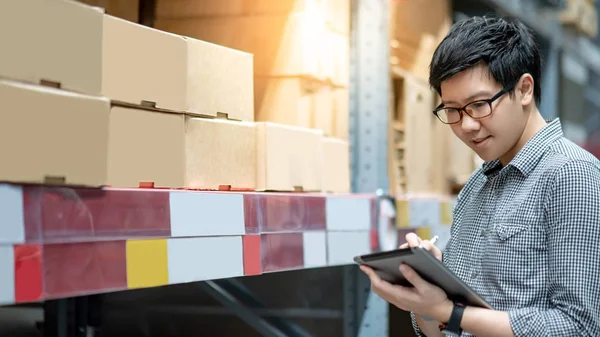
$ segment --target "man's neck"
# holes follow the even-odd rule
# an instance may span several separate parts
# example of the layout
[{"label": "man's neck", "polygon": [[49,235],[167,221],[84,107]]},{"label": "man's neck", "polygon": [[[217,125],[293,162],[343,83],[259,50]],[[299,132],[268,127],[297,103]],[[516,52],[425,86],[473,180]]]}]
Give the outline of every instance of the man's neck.
[{"label": "man's neck", "polygon": [[529,118],[521,136],[513,148],[504,155],[500,157],[500,161],[504,167],[509,163],[525,145],[536,133],[547,125],[547,122],[546,122],[537,108],[533,108],[535,109],[530,113]]}]

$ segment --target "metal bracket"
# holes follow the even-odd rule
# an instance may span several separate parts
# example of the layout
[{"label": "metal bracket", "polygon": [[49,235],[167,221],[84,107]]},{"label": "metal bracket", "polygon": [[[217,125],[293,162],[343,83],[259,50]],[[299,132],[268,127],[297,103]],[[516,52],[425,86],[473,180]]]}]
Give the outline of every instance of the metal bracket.
[{"label": "metal bracket", "polygon": [[265,305],[256,298],[249,289],[239,282],[233,279],[224,279],[217,281],[206,281],[197,284],[201,288],[257,331],[264,336],[269,337],[311,337],[311,335],[295,324],[278,317],[261,317],[252,309],[264,309]]},{"label": "metal bracket", "polygon": [[46,301],[43,303],[44,315],[44,321],[39,323],[37,327],[41,330],[44,337],[80,337],[101,336],[101,332],[100,327],[102,322],[101,295],[94,295],[71,298],[66,298]]}]

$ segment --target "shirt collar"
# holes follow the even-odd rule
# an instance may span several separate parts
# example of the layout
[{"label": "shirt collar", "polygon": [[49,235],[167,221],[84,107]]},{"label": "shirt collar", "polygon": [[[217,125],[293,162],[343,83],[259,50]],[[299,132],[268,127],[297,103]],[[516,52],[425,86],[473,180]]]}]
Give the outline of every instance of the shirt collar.
[{"label": "shirt collar", "polygon": [[[550,122],[533,136],[517,154],[507,166],[512,166],[519,170],[523,175],[527,176],[535,167],[547,148],[551,144],[563,136],[562,127],[558,117]],[[484,174],[487,176],[502,169],[502,165],[498,159],[484,163],[482,167]]]}]

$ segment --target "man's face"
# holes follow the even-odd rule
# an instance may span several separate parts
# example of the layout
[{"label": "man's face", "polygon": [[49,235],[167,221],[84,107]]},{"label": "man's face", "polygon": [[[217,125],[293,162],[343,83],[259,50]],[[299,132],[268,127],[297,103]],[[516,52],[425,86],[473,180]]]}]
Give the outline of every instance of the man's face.
[{"label": "man's face", "polygon": [[[492,104],[492,114],[480,119],[474,119],[462,111],[462,118],[458,123],[450,124],[452,131],[481,158],[486,161],[494,160],[504,155],[516,145],[527,123],[527,116],[523,111],[523,107],[516,96],[512,98],[508,93],[495,100]],[[489,74],[486,66],[477,66],[462,72],[447,80],[441,84],[442,101],[446,107],[455,108],[460,108],[474,101],[490,99],[503,89]]]}]

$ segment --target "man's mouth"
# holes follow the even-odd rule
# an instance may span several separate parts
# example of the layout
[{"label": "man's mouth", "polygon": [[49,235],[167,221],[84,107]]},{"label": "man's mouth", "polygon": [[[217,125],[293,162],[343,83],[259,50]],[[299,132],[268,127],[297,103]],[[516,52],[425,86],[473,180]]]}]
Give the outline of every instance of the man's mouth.
[{"label": "man's mouth", "polygon": [[480,143],[489,138],[490,137],[492,136],[485,136],[487,137],[476,138],[472,140],[475,143]]},{"label": "man's mouth", "polygon": [[485,136],[487,137],[483,137],[472,139],[472,141],[477,147],[477,145],[481,145],[490,138],[492,137],[490,136]]}]

